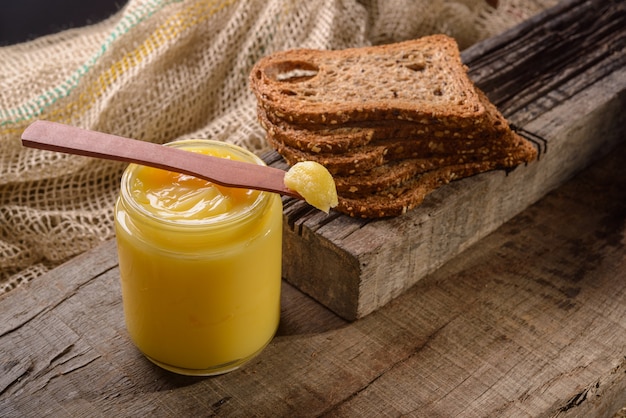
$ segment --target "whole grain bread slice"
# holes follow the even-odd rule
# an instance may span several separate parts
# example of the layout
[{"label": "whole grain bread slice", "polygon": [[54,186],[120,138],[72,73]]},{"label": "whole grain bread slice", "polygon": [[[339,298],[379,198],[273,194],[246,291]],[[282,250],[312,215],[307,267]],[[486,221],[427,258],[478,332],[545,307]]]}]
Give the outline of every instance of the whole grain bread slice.
[{"label": "whole grain bread slice", "polygon": [[250,73],[250,85],[258,100],[259,107],[274,119],[280,119],[291,124],[340,125],[345,123],[384,120],[426,121],[435,117],[441,125],[461,129],[488,123],[485,109],[478,96],[462,62],[457,44],[453,39],[445,35],[433,35],[413,40],[391,44],[331,51],[303,49],[278,52],[267,56],[257,62]]},{"label": "whole grain bread slice", "polygon": [[435,124],[431,125],[398,122],[394,123],[364,123],[357,125],[344,126],[315,130],[297,128],[282,122],[271,122],[263,111],[259,109],[258,116],[259,122],[273,139],[290,147],[313,153],[343,153],[370,144],[377,144],[381,142],[397,141],[429,143],[431,149],[453,148],[459,141],[475,143],[474,147],[478,146],[480,141],[489,140],[499,133],[504,133],[508,127],[495,125],[489,129],[477,129],[471,132],[466,129],[439,126]]},{"label": "whole grain bread slice", "polygon": [[497,168],[496,163],[470,163],[443,167],[417,175],[399,185],[364,195],[354,196],[339,195],[336,210],[353,217],[364,218],[379,218],[397,216],[401,215],[421,204],[427,195],[452,181],[468,177]]},{"label": "whole grain bread slice", "polygon": [[306,152],[321,153],[340,153],[369,144],[392,139],[397,140],[428,142],[430,149],[438,149],[444,151],[455,147],[460,139],[470,147],[479,147],[469,143],[484,140],[491,141],[494,136],[502,136],[510,130],[508,122],[482,91],[476,89],[479,98],[486,110],[486,116],[489,120],[488,124],[475,126],[471,129],[447,126],[442,126],[437,119],[431,118],[426,125],[418,122],[394,121],[374,121],[344,124],[334,127],[324,125],[305,128],[278,120],[271,121],[263,109],[258,107],[258,121],[272,137],[290,147],[299,149]]},{"label": "whole grain bread slice", "polygon": [[433,169],[442,166],[493,160],[504,160],[508,167],[532,161],[536,158],[537,152],[532,144],[510,130],[501,136],[488,140],[449,143],[443,149],[439,148],[443,143],[435,140],[417,141],[392,140],[379,142],[375,144],[358,147],[343,153],[322,153],[306,152],[278,141],[268,133],[266,139],[278,153],[282,155],[290,165],[305,161],[314,161],[323,165],[335,176],[358,174],[371,169],[382,166],[390,162],[411,159],[414,164],[421,167],[423,171]]},{"label": "whole grain bread slice", "polygon": [[[423,173],[441,168],[445,162],[441,163],[432,159],[407,159],[398,161],[393,161],[381,166],[363,172],[359,172],[351,175],[333,175],[338,195],[345,197],[357,198],[372,193],[379,193],[387,189],[397,187],[414,177]],[[497,169],[512,170],[517,166],[528,161],[513,160],[507,154],[502,156],[490,158],[486,160],[474,161],[458,164],[453,164],[452,168],[468,164],[473,168],[475,173]]]}]

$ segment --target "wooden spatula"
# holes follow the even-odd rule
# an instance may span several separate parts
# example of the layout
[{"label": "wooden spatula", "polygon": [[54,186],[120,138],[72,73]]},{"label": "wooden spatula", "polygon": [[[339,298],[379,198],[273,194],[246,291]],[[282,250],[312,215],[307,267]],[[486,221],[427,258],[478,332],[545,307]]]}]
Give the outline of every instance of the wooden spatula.
[{"label": "wooden spatula", "polygon": [[202,178],[220,185],[229,187],[253,189],[277,193],[302,199],[298,193],[286,187],[284,183],[285,171],[275,168],[210,156],[152,143],[84,129],[49,121],[36,121],[26,128],[21,137],[24,146],[46,150],[139,164],[186,174]]}]

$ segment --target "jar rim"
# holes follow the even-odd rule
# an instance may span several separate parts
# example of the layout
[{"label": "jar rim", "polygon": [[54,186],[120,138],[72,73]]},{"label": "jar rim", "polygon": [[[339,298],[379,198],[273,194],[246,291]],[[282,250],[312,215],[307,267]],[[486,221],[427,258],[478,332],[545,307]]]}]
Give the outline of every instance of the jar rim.
[{"label": "jar rim", "polygon": [[[146,166],[131,163],[125,170],[121,178],[120,197],[125,202],[125,206],[151,222],[156,223],[165,228],[212,228],[225,227],[243,222],[265,208],[272,193],[259,191],[256,198],[245,209],[234,212],[227,212],[214,216],[201,219],[188,220],[182,219],[170,219],[161,217],[156,213],[147,209],[135,199],[132,193],[132,182],[138,171]],[[195,146],[209,146],[227,150],[239,157],[244,161],[254,163],[258,165],[266,165],[262,159],[248,150],[230,143],[210,139],[190,138],[170,142],[162,145],[180,148],[191,148]]]}]

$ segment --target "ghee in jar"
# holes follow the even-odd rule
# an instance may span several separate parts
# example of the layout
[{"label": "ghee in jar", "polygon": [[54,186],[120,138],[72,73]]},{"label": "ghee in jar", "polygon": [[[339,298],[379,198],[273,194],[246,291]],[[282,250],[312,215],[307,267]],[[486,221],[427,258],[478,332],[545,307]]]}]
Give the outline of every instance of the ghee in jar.
[{"label": "ghee in jar", "polygon": [[[210,375],[224,373],[235,369],[255,356],[270,342],[276,332],[280,315],[281,264],[282,248],[282,204],[279,196],[272,193],[224,187],[191,176],[139,165],[131,164],[123,174],[120,194],[114,211],[124,312],[127,330],[134,344],[148,359],[167,370],[186,375]],[[168,145],[219,157],[264,164],[256,155],[236,146],[211,140],[183,140]]]}]

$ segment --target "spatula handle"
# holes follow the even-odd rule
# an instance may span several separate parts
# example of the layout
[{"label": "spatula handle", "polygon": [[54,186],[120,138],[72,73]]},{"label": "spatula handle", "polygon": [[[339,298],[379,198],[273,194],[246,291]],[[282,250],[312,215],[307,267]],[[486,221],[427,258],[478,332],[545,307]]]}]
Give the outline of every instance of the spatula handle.
[{"label": "spatula handle", "polygon": [[284,184],[284,171],[276,168],[195,153],[180,149],[85,129],[49,121],[36,121],[25,129],[22,135],[22,142],[24,146],[52,151],[139,164],[186,174],[202,178],[227,187],[246,188],[272,192],[299,198],[299,194],[287,188]]}]

